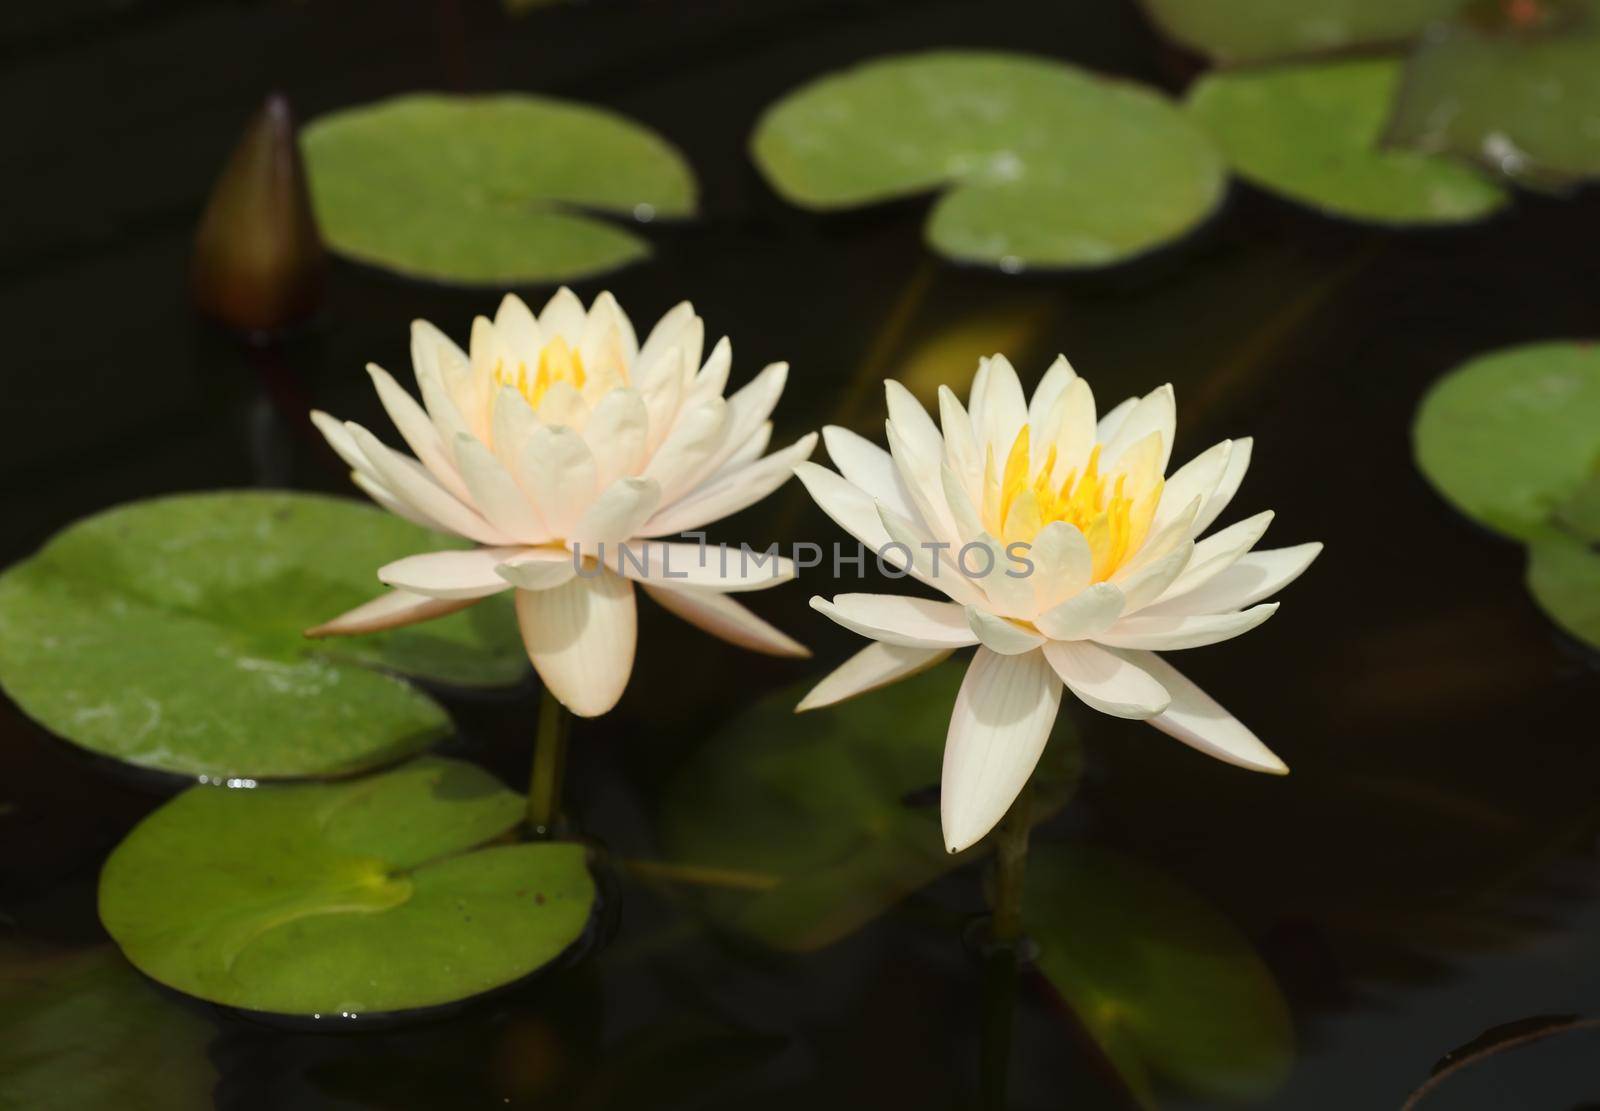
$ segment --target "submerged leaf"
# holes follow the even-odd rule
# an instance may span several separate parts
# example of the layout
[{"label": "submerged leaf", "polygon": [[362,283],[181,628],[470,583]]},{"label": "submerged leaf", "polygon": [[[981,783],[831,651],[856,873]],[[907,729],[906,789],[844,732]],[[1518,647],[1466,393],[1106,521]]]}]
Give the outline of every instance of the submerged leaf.
[{"label": "submerged leaf", "polygon": [[1136,1093],[1148,1100],[1152,1072],[1206,1097],[1231,1100],[1259,1099],[1271,1094],[1286,1078],[1295,1048],[1288,1007],[1273,977],[1246,939],[1212,907],[1171,879],[1133,859],[1109,851],[1075,845],[1037,845],[1028,860],[1024,925],[1040,947],[1038,966]]},{"label": "submerged leaf", "polygon": [[1400,76],[1399,62],[1379,59],[1297,65],[1208,75],[1192,86],[1187,103],[1192,114],[1210,131],[1238,175],[1258,185],[1334,215],[1360,220],[1396,224],[1453,223],[1480,219],[1506,203],[1507,194],[1472,170],[1447,158],[1379,148],[1380,138]]},{"label": "submerged leaf", "polygon": [[309,123],[302,136],[318,220],[329,245],[346,256],[413,276],[449,282],[495,286],[572,280],[609,271],[649,254],[647,243],[611,221],[584,214],[583,210],[642,221],[693,215],[696,191],[693,174],[680,153],[652,131],[613,112],[583,104],[519,94],[476,97],[412,94],[330,114]]},{"label": "submerged leaf", "polygon": [[1028,267],[1098,267],[1126,260],[1177,238],[1207,218],[1222,198],[1226,179],[1218,156],[1208,139],[1158,92],[1042,58],[1016,54],[948,51],[888,57],[819,78],[766,110],[751,141],[754,159],[773,186],[793,203],[818,210],[849,208],[943,190],[926,225],[929,244],[950,258],[1016,270]]},{"label": "submerged leaf", "polygon": [[1596,543],[1553,531],[1530,544],[1527,572],[1528,588],[1543,611],[1568,633],[1595,648],[1600,650],[1600,549]]},{"label": "submerged leaf", "polygon": [[582,845],[571,843],[520,844],[500,841],[522,819],[523,799],[471,764],[424,757],[398,769],[355,781],[233,789],[192,787],[141,822],[108,858],[100,882],[99,911],[105,927],[130,960],[150,977],[188,994],[230,1006],[278,1014],[333,1016],[409,1010],[458,1001],[519,979],[555,959],[583,933],[595,896]]},{"label": "submerged leaf", "polygon": [[0,684],[28,715],[75,744],[135,765],[217,779],[339,775],[400,759],[450,732],[449,719],[434,699],[387,671],[468,686],[514,683],[526,673],[526,659],[505,599],[490,599],[461,614],[371,637],[310,642],[302,631],[384,592],[374,573],[384,563],[415,552],[461,546],[462,541],[433,533],[353,501],[301,494],[243,491],[172,496],[124,505],[78,522],[52,538],[39,553],[0,575]]},{"label": "submerged leaf", "polygon": [[1219,62],[1250,62],[1405,41],[1418,36],[1430,23],[1451,16],[1463,0],[1215,0],[1143,0],[1144,8],[1163,33]]},{"label": "submerged leaf", "polygon": [[1535,186],[1562,187],[1600,174],[1600,0],[1526,0],[1504,8],[1522,15],[1492,27],[1466,17],[1426,39],[1410,60],[1388,134],[1389,142],[1428,153],[1446,153],[1470,158],[1513,179]]},{"label": "submerged leaf", "polygon": [[[663,838],[671,859],[766,879],[765,890],[719,892],[706,903],[708,912],[731,928],[775,948],[800,952],[821,948],[855,931],[925,884],[987,851],[987,842],[954,856],[946,852],[940,831],[937,792],[943,742],[966,661],[956,661],[840,705],[797,715],[793,709],[811,684],[800,684],[763,699],[712,736],[668,787],[662,809]],[[1064,723],[1058,727],[1035,776],[1035,817],[1041,820],[1064,804],[1077,784],[1081,752]]]}]

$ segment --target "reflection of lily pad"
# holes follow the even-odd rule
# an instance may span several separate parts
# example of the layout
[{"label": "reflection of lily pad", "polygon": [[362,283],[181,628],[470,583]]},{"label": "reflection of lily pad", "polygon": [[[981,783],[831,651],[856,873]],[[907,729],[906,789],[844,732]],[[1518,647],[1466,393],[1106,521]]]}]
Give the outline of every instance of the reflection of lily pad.
[{"label": "reflection of lily pad", "polygon": [[1293,1033],[1286,1004],[1272,976],[1245,938],[1214,909],[1167,877],[1121,855],[1077,845],[1037,846],[1028,863],[1025,898],[1025,927],[1040,945],[1039,967],[1136,1092],[1149,1103],[1151,1072],[1207,1097],[1234,1100],[1266,1097],[1283,1082],[1293,1058]]},{"label": "reflection of lily pad", "polygon": [[1432,22],[1449,17],[1463,0],[1198,0],[1143,0],[1145,9],[1165,34],[1221,62],[1255,61],[1403,41],[1414,37]]},{"label": "reflection of lily pad", "polygon": [[455,761],[425,757],[390,772],[334,784],[297,784],[238,790],[193,786],[140,823],[109,857],[100,880],[100,915],[107,929],[135,966],[162,983],[203,999],[250,1010],[297,1015],[393,1012],[454,1002],[522,978],[555,958],[581,935],[595,895],[582,846],[570,843],[517,844],[502,840],[521,820],[524,801],[480,769]]},{"label": "reflection of lily pad", "polygon": [[581,210],[645,220],[694,214],[696,185],[681,154],[650,130],[610,111],[570,102],[518,94],[478,98],[414,94],[323,116],[305,127],[303,143],[318,221],[330,246],[352,258],[415,276],[453,282],[498,285],[569,280],[614,269],[648,254],[649,247],[631,232]]},{"label": "reflection of lily pad", "polygon": [[1197,81],[1188,98],[1191,111],[1217,141],[1236,172],[1256,184],[1332,214],[1368,221],[1403,224],[1460,222],[1481,218],[1507,201],[1505,193],[1473,171],[1448,159],[1378,147],[1399,77],[1399,63],[1386,60],[1358,60],[1213,74]]},{"label": "reflection of lily pad", "polygon": [[1550,26],[1525,29],[1487,28],[1466,20],[1426,39],[1409,61],[1388,139],[1418,150],[1465,156],[1530,184],[1562,186],[1574,180],[1600,175],[1600,0],[1529,0],[1506,8],[1529,12],[1527,20],[1549,19]]},{"label": "reflection of lily pad", "polygon": [[1572,536],[1553,532],[1530,545],[1527,573],[1528,587],[1541,608],[1568,633],[1600,650],[1600,545]]},{"label": "reflection of lily pad", "polygon": [[943,190],[927,223],[927,239],[936,250],[958,260],[1003,266],[1088,267],[1120,262],[1181,236],[1217,206],[1226,184],[1219,156],[1204,135],[1158,92],[1024,54],[936,52],[881,59],[813,81],[765,111],[752,140],[753,156],[773,186],[795,204],[818,209],[849,208]]},{"label": "reflection of lily pad", "polygon": [[[943,742],[966,662],[960,660],[835,707],[796,715],[793,708],[812,684],[805,682],[764,699],[719,731],[669,785],[663,809],[664,840],[672,860],[764,877],[773,886],[762,892],[722,892],[707,904],[710,912],[738,931],[779,949],[805,951],[822,947],[858,929],[906,895],[987,850],[987,842],[958,855],[947,854],[941,837],[936,793]],[[1048,747],[1036,778],[1035,813],[1040,819],[1064,803],[1076,784],[1081,753],[1063,724]]]},{"label": "reflection of lily pad", "polygon": [[39,553],[0,576],[0,682],[24,711],[58,734],[88,749],[138,765],[185,774],[253,778],[346,773],[397,759],[448,733],[449,718],[433,699],[385,670],[477,687],[517,681],[527,662],[508,607],[494,604],[382,636],[313,642],[301,631],[383,592],[375,569],[406,554],[459,544],[372,508],[344,500],[286,493],[232,492],[175,496],[126,505],[78,522],[53,538]]},{"label": "reflection of lily pad", "polygon": [[1527,540],[1543,533],[1557,510],[1600,472],[1600,348],[1581,342],[1548,342],[1507,349],[1476,358],[1440,380],[1423,400],[1414,426],[1414,444],[1419,466],[1436,488],[1459,510],[1488,527]]},{"label": "reflection of lily pad", "polygon": [[206,1055],[212,1028],[151,986],[108,945],[71,953],[43,952],[9,943],[0,949],[0,1106],[29,1111],[78,1111],[93,1107],[115,1107],[123,1111],[161,1111],[210,1105],[217,1076]]}]

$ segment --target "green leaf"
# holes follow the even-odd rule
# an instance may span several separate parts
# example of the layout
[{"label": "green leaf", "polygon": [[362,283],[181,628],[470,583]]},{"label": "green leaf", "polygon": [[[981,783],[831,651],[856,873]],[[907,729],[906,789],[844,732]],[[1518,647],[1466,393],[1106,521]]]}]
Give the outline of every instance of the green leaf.
[{"label": "green leaf", "polygon": [[1264,1098],[1282,1085],[1293,1059],[1293,1032],[1287,1005],[1272,976],[1247,940],[1211,906],[1166,876],[1126,856],[1080,845],[1037,845],[1027,865],[1024,919],[1026,932],[1040,944],[1039,969],[1074,1012],[1137,1094],[1150,1103],[1150,1074],[1156,1074],[1202,1096],[1233,1101]]},{"label": "green leaf", "polygon": [[[763,699],[717,732],[668,785],[662,805],[662,835],[670,860],[706,870],[725,870],[749,876],[759,891],[718,891],[705,901],[708,912],[726,926],[771,947],[791,951],[813,951],[850,934],[938,876],[988,852],[987,842],[954,856],[943,848],[936,791],[950,716],[967,662],[962,659],[834,707],[796,714],[794,708],[812,684],[801,683]],[[1063,719],[1035,776],[1035,814],[1039,820],[1063,805],[1076,786],[1081,754]]]},{"label": "green leaf", "polygon": [[1527,572],[1528,588],[1543,611],[1566,632],[1600,650],[1600,554],[1594,542],[1553,531],[1530,544]]},{"label": "green leaf", "polygon": [[1192,114],[1214,137],[1237,174],[1259,186],[1336,216],[1389,224],[1455,223],[1481,219],[1507,202],[1507,194],[1473,170],[1448,159],[1378,147],[1400,74],[1399,62],[1360,59],[1206,75],[1192,87],[1187,104]]},{"label": "green leaf", "polygon": [[0,575],[0,683],[23,710],[46,727],[84,748],[141,766],[220,779],[335,775],[393,762],[450,733],[449,718],[434,700],[387,670],[459,685],[488,686],[518,681],[527,664],[506,600],[494,599],[447,618],[372,637],[307,641],[302,631],[384,592],[376,568],[407,554],[462,545],[368,506],[342,499],[277,492],[224,492],[173,496],[128,504],[78,522],[52,538],[38,554]]},{"label": "green leaf", "polygon": [[1600,0],[1564,3],[1560,0],[1530,0],[1507,8],[1527,12],[1528,27],[1488,26],[1466,19],[1426,39],[1409,61],[1387,140],[1428,153],[1449,153],[1471,159],[1531,186],[1560,188],[1600,174]]},{"label": "green leaf", "polygon": [[217,1076],[206,1055],[213,1028],[149,985],[110,945],[74,952],[43,951],[11,940],[0,945],[0,1100],[6,1111],[77,1111],[93,1107],[115,1107],[123,1111],[154,1111],[211,1106]]},{"label": "green leaf", "polygon": [[417,277],[455,283],[500,286],[575,280],[612,270],[649,254],[648,244],[633,234],[586,211],[641,221],[694,215],[697,184],[681,153],[652,131],[613,112],[583,104],[519,94],[476,97],[420,95],[398,97],[322,116],[305,127],[302,139],[318,221],[329,246],[353,259]]},{"label": "green leaf", "polygon": [[1400,42],[1416,37],[1431,23],[1448,17],[1461,6],[1462,0],[1201,0],[1143,0],[1144,8],[1163,33],[1217,61],[1227,63],[1250,62]]},{"label": "green leaf", "polygon": [[595,895],[581,844],[518,844],[502,840],[521,820],[524,801],[472,764],[425,757],[397,769],[354,781],[233,789],[193,786],[140,823],[112,853],[101,875],[99,902],[101,921],[131,962],[150,977],[190,995],[247,1010],[298,1015],[366,1014],[423,1008],[460,1000],[517,980],[555,959],[583,933]]},{"label": "green leaf", "polygon": [[1419,468],[1446,499],[1464,514],[1503,534],[1529,541],[1545,533],[1554,512],[1600,473],[1600,349],[1589,343],[1552,341],[1506,349],[1475,358],[1434,385],[1421,404],[1412,433]]},{"label": "green leaf", "polygon": [[925,231],[932,248],[951,258],[1014,270],[1026,267],[1096,267],[1124,261],[1179,237],[1211,214],[1224,194],[1225,176],[1218,154],[1202,132],[1158,92],[1049,60],[1012,53],[932,52],[883,58],[821,78],[790,94],[762,115],[752,141],[753,157],[774,188],[794,204],[816,209],[850,208],[941,190]]}]

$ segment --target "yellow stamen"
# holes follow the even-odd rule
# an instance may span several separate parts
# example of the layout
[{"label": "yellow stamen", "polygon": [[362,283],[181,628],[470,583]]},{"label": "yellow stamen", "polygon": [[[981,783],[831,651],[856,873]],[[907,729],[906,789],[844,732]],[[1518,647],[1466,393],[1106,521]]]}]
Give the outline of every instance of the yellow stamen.
[{"label": "yellow stamen", "polygon": [[540,353],[535,373],[530,380],[526,363],[519,361],[513,369],[506,366],[503,360],[497,362],[493,374],[495,384],[516,388],[533,409],[537,410],[549,389],[557,382],[566,382],[579,391],[583,389],[587,377],[581,354],[569,346],[563,338],[557,337],[543,347]]}]

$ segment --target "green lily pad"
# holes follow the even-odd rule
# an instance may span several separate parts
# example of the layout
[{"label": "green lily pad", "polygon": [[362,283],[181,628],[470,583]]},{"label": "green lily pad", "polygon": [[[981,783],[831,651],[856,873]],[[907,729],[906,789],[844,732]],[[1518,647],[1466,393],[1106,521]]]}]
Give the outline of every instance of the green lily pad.
[{"label": "green lily pad", "polygon": [[[839,705],[797,715],[793,709],[813,683],[801,683],[764,698],[717,732],[668,784],[662,807],[662,836],[670,861],[749,877],[751,891],[710,891],[704,905],[712,917],[734,931],[777,950],[815,951],[855,931],[919,888],[989,850],[987,841],[954,856],[946,852],[941,834],[936,790],[950,714],[967,664],[962,660],[944,663],[923,674]],[[1035,817],[1041,819],[1064,805],[1076,786],[1082,757],[1063,715],[1035,776]]]},{"label": "green lily pad", "polygon": [[0,1107],[22,1111],[77,1111],[92,1107],[114,1107],[128,1111],[154,1111],[211,1106],[217,1075],[206,1054],[213,1028],[149,984],[110,945],[79,951],[48,951],[13,940],[0,944]]},{"label": "green lily pad", "polygon": [[1560,188],[1600,174],[1600,1],[1529,0],[1506,8],[1525,13],[1526,27],[1488,27],[1467,18],[1426,39],[1409,61],[1387,140],[1427,153],[1447,153],[1468,158],[1531,186]]},{"label": "green lily pad", "polygon": [[517,844],[505,839],[523,817],[524,801],[479,768],[453,760],[422,758],[394,770],[354,781],[268,786],[246,791],[193,786],[141,822],[107,859],[99,885],[101,921],[131,962],[152,978],[185,993],[229,1006],[277,1014],[326,1016],[397,1012],[458,1001],[518,980],[555,959],[583,933],[595,895],[583,846],[572,843]]},{"label": "green lily pad", "polygon": [[1205,135],[1157,91],[1042,58],[1016,54],[953,51],[891,56],[823,77],[786,96],[762,115],[752,140],[752,156],[773,187],[794,204],[821,210],[851,208],[942,190],[925,229],[931,247],[950,258],[1016,270],[1028,267],[1096,267],[1124,261],[1179,237],[1213,213],[1225,190],[1225,173],[1217,152]]},{"label": "green lily pad", "polygon": [[1565,534],[1553,532],[1530,545],[1527,581],[1529,589],[1542,610],[1567,633],[1600,650],[1600,543]]},{"label": "green lily pad", "polygon": [[316,213],[323,235],[333,249],[356,260],[417,277],[455,283],[500,286],[575,280],[612,270],[649,254],[649,246],[638,236],[590,212],[641,222],[694,215],[697,184],[683,156],[656,133],[614,112],[578,103],[520,94],[492,96],[409,95],[324,115],[306,126],[302,140]]},{"label": "green lily pad", "polygon": [[1600,347],[1580,342],[1546,342],[1502,350],[1473,359],[1435,384],[1421,403],[1413,431],[1414,450],[1421,470],[1444,497],[1467,516],[1506,535],[1530,541],[1546,533],[1556,512],[1600,473]]},{"label": "green lily pad", "polygon": [[1206,75],[1191,88],[1187,105],[1196,119],[1211,132],[1237,174],[1259,186],[1339,217],[1390,224],[1456,223],[1481,219],[1507,202],[1507,194],[1472,169],[1452,160],[1409,151],[1380,149],[1379,143],[1401,72],[1398,62],[1379,59],[1318,63]]},{"label": "green lily pad", "polygon": [[344,774],[398,760],[451,732],[447,713],[431,697],[388,671],[470,687],[519,681],[528,667],[508,604],[497,598],[450,617],[371,637],[307,641],[303,631],[384,592],[375,569],[407,554],[462,544],[351,500],[278,492],[220,492],[166,497],[124,505],[75,523],[51,539],[40,552],[0,575],[0,683],[22,709],[48,729],[91,751],[141,766],[220,780]]},{"label": "green lily pad", "polygon": [[1228,0],[1142,0],[1146,12],[1166,35],[1222,63],[1252,62],[1406,41],[1415,37],[1432,23],[1450,17],[1464,0]]},{"label": "green lily pad", "polygon": [[1168,877],[1127,856],[1079,845],[1040,845],[1029,855],[1024,900],[1025,929],[1040,945],[1039,968],[1143,1102],[1153,1107],[1152,1076],[1159,1076],[1197,1094],[1222,1101],[1266,1098],[1284,1082],[1293,1060],[1294,1038],[1288,1007],[1272,975],[1243,936],[1212,907]]}]

